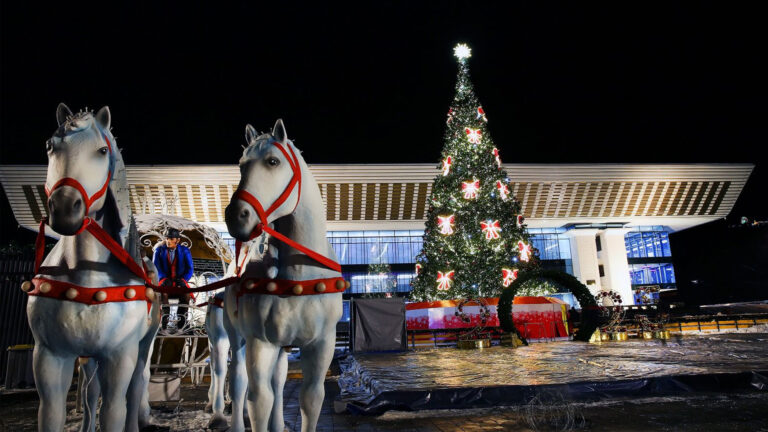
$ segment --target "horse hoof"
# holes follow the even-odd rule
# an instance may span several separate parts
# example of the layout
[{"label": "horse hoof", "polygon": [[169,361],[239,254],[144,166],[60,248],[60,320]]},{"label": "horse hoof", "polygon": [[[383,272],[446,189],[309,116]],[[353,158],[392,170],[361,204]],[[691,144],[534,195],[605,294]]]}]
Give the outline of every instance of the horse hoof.
[{"label": "horse hoof", "polygon": [[208,428],[214,430],[226,430],[230,427],[225,417],[219,414],[220,415],[214,415],[211,419],[208,424]]},{"label": "horse hoof", "polygon": [[204,409],[204,412],[207,413],[212,413],[212,403],[208,402],[210,403],[207,403]]}]

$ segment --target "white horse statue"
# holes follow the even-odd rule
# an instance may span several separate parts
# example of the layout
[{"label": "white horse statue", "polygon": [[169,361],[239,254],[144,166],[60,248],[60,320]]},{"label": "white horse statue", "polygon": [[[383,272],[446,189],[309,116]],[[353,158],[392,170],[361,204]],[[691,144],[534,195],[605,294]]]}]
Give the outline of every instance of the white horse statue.
[{"label": "white horse statue", "polygon": [[[208,337],[210,357],[211,381],[208,394],[209,400],[206,411],[211,410],[212,416],[207,428],[215,430],[227,429],[229,425],[224,414],[225,401],[224,393],[227,371],[227,361],[230,347],[232,347],[232,360],[229,366],[230,385],[229,392],[231,401],[232,421],[231,429],[237,431],[244,430],[244,401],[247,389],[247,378],[245,366],[244,351],[245,342],[230,321],[228,316],[224,311],[224,302],[225,292],[223,289],[210,298],[207,308],[205,326]],[[242,263],[253,260],[258,249],[248,244],[242,246],[241,250],[245,250],[243,261],[239,264],[236,260],[232,261],[224,277],[237,276],[241,269]]]},{"label": "white horse statue", "polygon": [[225,312],[244,339],[249,388],[247,403],[252,431],[284,431],[282,404],[283,389],[287,372],[287,354],[283,347],[295,346],[300,347],[303,381],[300,392],[302,431],[315,431],[324,397],[324,380],[334,354],[337,323],[342,315],[342,293],[349,285],[341,277],[335,253],[327,240],[324,208],[319,188],[298,150],[288,138],[282,121],[278,119],[271,134],[258,135],[252,126],[246,126],[247,146],[240,161],[241,177],[238,189],[226,210],[226,221],[230,234],[239,241],[247,241],[265,232],[269,234],[269,246],[263,260],[247,263],[239,284],[228,287],[226,291]]},{"label": "white horse statue", "polygon": [[95,372],[97,378],[91,377],[83,430],[94,430],[94,412],[99,394],[103,397],[99,418],[102,431],[135,431],[149,423],[149,409],[146,390],[149,374],[148,360],[160,319],[159,298],[145,283],[155,283],[150,276],[154,270],[150,260],[140,258],[138,237],[130,210],[124,164],[110,129],[110,110],[105,106],[95,114],[88,112],[73,113],[62,103],[57,109],[58,129],[46,143],[49,161],[46,183],[50,227],[62,236],[40,267],[44,242],[45,219],[40,225],[35,279],[22,283],[22,289],[30,294],[27,310],[29,323],[35,340],[33,370],[39,396],[38,427],[40,431],[62,431],[66,420],[66,396],[72,381],[73,367],[78,356],[90,358],[83,370]]}]

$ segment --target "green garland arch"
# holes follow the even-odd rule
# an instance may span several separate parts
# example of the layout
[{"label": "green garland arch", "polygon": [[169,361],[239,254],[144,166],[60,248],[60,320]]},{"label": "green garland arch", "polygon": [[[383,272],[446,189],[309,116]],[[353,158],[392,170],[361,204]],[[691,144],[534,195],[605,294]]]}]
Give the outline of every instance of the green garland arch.
[{"label": "green garland arch", "polygon": [[503,330],[509,333],[515,333],[524,341],[523,337],[518,332],[513,322],[511,313],[513,300],[516,293],[523,284],[531,280],[548,280],[568,290],[575,296],[582,308],[582,318],[579,330],[573,340],[588,341],[598,326],[598,306],[594,297],[586,286],[570,274],[554,270],[535,270],[522,273],[509,287],[504,288],[500,297],[497,311],[500,324]]}]

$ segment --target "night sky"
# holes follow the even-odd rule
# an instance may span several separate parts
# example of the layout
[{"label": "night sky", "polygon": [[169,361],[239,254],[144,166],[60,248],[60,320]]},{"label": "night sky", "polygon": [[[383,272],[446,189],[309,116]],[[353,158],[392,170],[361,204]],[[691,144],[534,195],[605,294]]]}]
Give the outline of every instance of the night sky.
[{"label": "night sky", "polygon": [[[280,118],[309,163],[437,163],[457,69],[451,47],[466,41],[474,50],[470,65],[476,91],[488,115],[491,132],[505,162],[750,162],[758,165],[732,216],[768,216],[764,195],[768,158],[757,153],[765,144],[765,16],[756,9],[729,3],[658,4],[617,2],[587,5],[574,2],[558,7],[532,2],[503,7],[487,2],[411,2],[425,5],[359,2],[354,8],[296,5],[270,9],[247,2],[225,9],[212,3],[157,6],[157,2],[119,6],[65,2],[54,9],[37,2],[4,1],[0,21],[0,164],[46,163],[44,143],[56,128],[55,108],[62,100],[74,110],[110,105],[113,129],[127,164],[235,164],[242,151],[245,123],[266,131]],[[19,235],[3,195],[0,242]]]}]

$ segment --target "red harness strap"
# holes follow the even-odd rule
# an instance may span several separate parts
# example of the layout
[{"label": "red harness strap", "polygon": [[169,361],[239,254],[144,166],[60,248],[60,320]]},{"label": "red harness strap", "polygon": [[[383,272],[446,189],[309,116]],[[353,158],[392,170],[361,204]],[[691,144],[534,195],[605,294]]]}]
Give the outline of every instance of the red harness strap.
[{"label": "red harness strap", "polygon": [[114,286],[97,288],[84,287],[66,282],[41,277],[37,277],[31,280],[35,288],[27,293],[32,296],[38,296],[91,305],[115,302],[146,301],[148,314],[152,305],[152,300],[147,297],[147,288],[143,285]]},{"label": "red harness strap", "polygon": [[[290,146],[288,146],[288,153],[283,147],[281,143],[276,141],[272,143],[282,152],[293,171],[293,177],[277,200],[265,211],[258,199],[244,189],[239,189],[234,192],[233,199],[241,199],[253,207],[261,221],[256,226],[251,234],[250,238],[252,239],[260,235],[264,231],[286,244],[298,250],[317,262],[337,272],[341,272],[341,267],[338,263],[327,257],[287,237],[268,226],[268,217],[281,205],[287,200],[296,185],[298,185],[298,194],[296,204],[294,210],[298,205],[300,199],[301,189],[301,171],[298,159]],[[236,259],[242,242],[236,241]]]},{"label": "red harness strap", "polygon": [[250,278],[244,278],[236,295],[238,302],[240,297],[247,294],[263,294],[295,297],[299,296],[338,293],[344,292],[348,288],[348,283],[341,277],[299,281],[270,279]]}]

